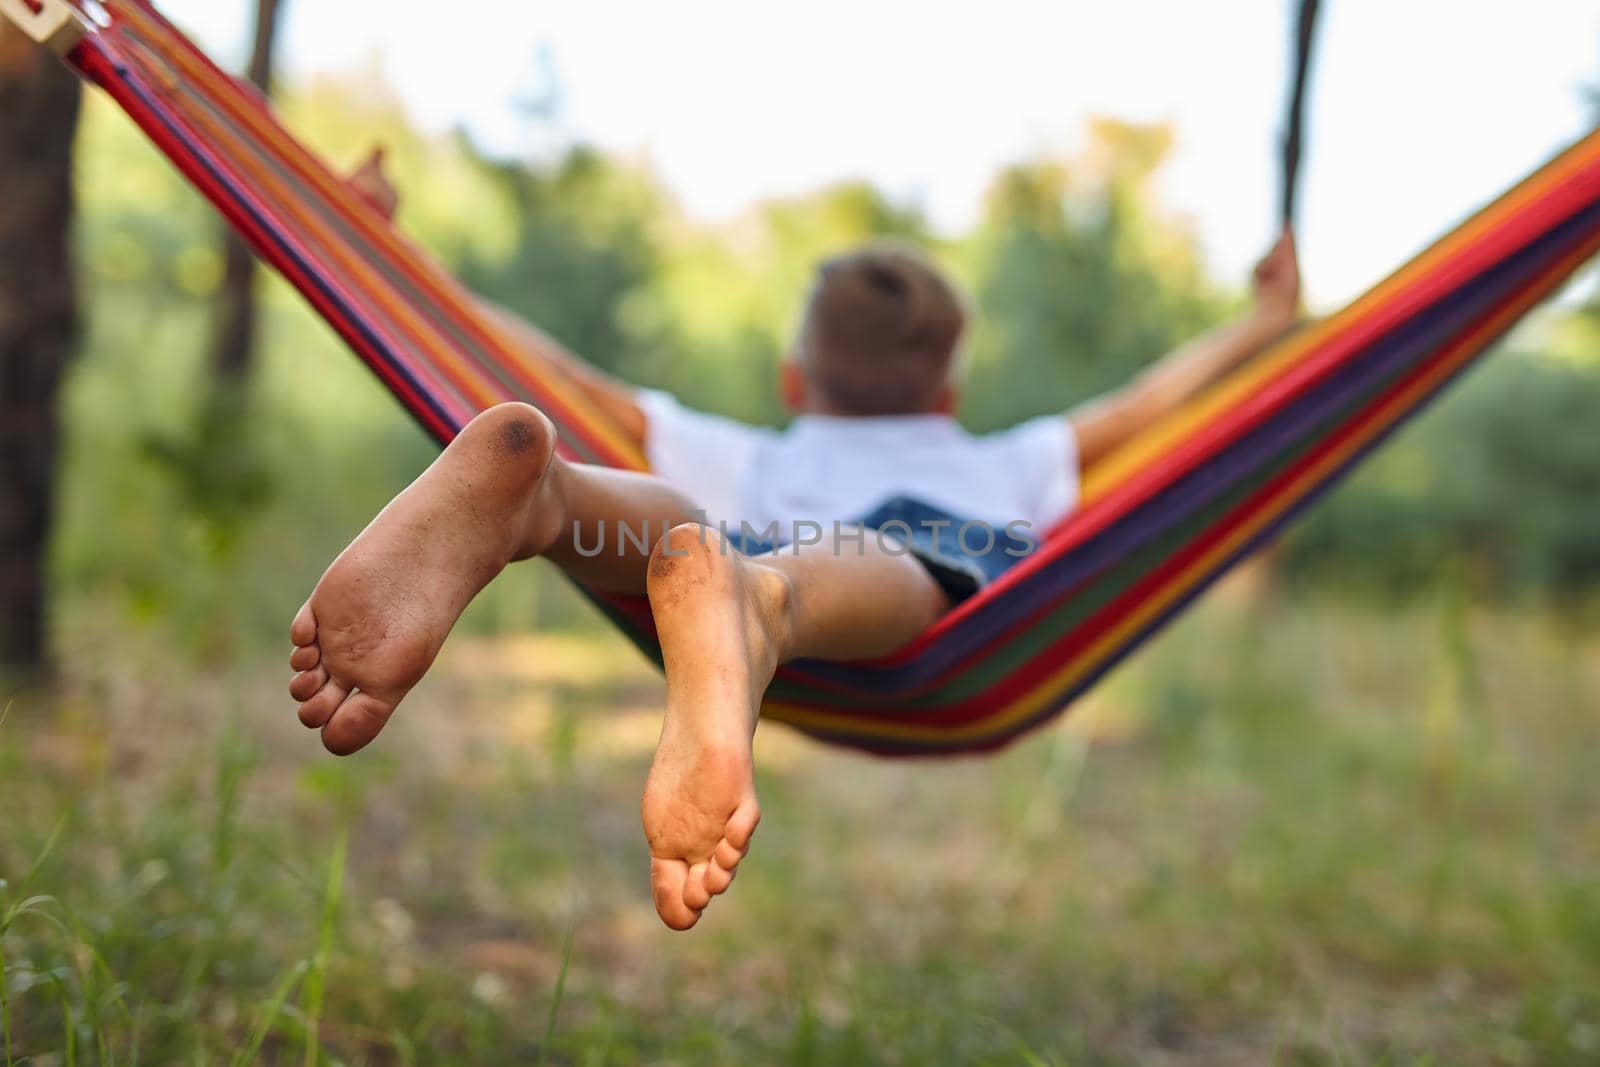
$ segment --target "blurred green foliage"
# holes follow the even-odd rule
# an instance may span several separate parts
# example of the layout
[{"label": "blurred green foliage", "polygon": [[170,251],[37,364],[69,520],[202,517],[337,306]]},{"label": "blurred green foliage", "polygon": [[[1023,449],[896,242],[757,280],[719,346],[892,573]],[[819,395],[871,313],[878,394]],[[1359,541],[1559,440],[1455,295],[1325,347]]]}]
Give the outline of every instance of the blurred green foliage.
[{"label": "blurred green foliage", "polygon": [[1135,370],[1217,322],[1227,308],[1204,277],[1195,243],[1178,223],[1161,215],[1151,200],[1150,181],[1170,146],[1170,130],[1101,120],[1093,126],[1095,152],[1077,167],[1049,160],[1014,166],[999,174],[992,187],[983,223],[971,239],[979,317],[963,417],[985,430],[1062,407],[1124,384]]},{"label": "blurred green foliage", "polygon": [[1600,429],[1593,414],[1600,402],[1600,319],[1580,309],[1544,319],[1523,332],[1515,346],[1476,367],[1470,377],[1392,443],[1290,539],[1284,564],[1306,580],[1334,581],[1380,594],[1407,593],[1454,571],[1475,594],[1506,600],[1548,600],[1569,608],[1587,607],[1600,578]]},{"label": "blurred green foliage", "polygon": [[[642,384],[669,388],[696,405],[764,423],[782,419],[775,373],[815,260],[870,237],[889,235],[924,242],[968,289],[976,305],[962,418],[976,430],[1067,407],[1111,386],[1240,306],[1244,287],[1212,282],[1190,232],[1155,200],[1152,181],[1171,142],[1169,129],[1101,121],[1080,157],[1024,160],[995,177],[981,222],[968,234],[934,234],[918,209],[856,181],[754,206],[736,220],[711,225],[687,218],[647,167],[578,146],[526,163],[484,158],[465,137],[422,137],[380,85],[317,81],[285,97],[287,121],[342,166],[381,142],[402,197],[401,224],[486,296],[525,314],[594,362]],[[215,404],[202,353],[221,271],[215,216],[108,103],[92,100],[82,132],[80,185],[89,333],[66,398],[69,441],[54,562],[60,635],[83,606],[170,626],[190,651],[225,657],[242,641],[274,640],[324,563],[431,457],[432,446],[282,282],[266,283],[262,358],[247,393]],[[1587,414],[1600,394],[1595,317],[1568,311],[1474,378],[1318,512],[1282,559],[1298,575],[1390,593],[1411,591],[1456,568],[1498,594],[1584,598],[1599,572],[1600,441]],[[477,629],[572,624],[593,618],[541,568],[514,568],[473,611],[466,624]]]}]

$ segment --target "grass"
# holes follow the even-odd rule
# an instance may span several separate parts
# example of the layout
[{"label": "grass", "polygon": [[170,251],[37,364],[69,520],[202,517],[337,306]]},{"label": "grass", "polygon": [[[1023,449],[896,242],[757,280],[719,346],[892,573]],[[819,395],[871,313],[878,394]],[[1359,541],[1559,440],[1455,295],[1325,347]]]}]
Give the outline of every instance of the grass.
[{"label": "grass", "polygon": [[900,764],[833,752],[771,728],[758,739],[764,824],[735,890],[687,937],[662,930],[652,915],[635,803],[655,731],[660,682],[613,638],[557,636],[459,640],[372,752],[336,762],[294,724],[276,664],[245,662],[209,672],[176,666],[153,636],[82,642],[60,694],[19,699],[0,725],[0,1003],[7,1063],[453,1063],[1590,1064],[1600,1061],[1600,793],[1593,789],[1600,665],[1593,646],[1538,617],[1486,613],[1447,596],[1400,613],[1287,601],[1237,586],[1215,595],[1063,721],[992,759]]}]

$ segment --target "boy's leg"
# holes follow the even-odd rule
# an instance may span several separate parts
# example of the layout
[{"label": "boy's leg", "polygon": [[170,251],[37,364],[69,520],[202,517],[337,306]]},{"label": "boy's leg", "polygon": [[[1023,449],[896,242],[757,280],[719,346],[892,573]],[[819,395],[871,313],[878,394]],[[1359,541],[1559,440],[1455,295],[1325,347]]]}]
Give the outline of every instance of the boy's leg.
[{"label": "boy's leg", "polygon": [[547,418],[526,404],[504,404],[476,417],[423,475],[392,501],[330,566],[293,622],[291,665],[298,672],[289,685],[303,723],[320,730],[327,749],[345,755],[368,743],[428,668],[458,616],[475,595],[511,560],[547,554],[580,580],[607,591],[643,593],[650,547],[670,525],[691,518],[688,501],[648,476],[565,463],[554,456],[555,433]]},{"label": "boy's leg", "polygon": [[862,658],[884,654],[906,643],[948,607],[941,590],[913,558],[884,551],[871,535],[840,552],[822,544],[745,559],[699,525],[678,525],[648,553],[645,523],[660,529],[694,518],[688,502],[653,478],[564,463],[554,456],[554,432],[547,419],[527,405],[506,404],[479,415],[423,475],[387,507],[329,568],[292,624],[294,679],[289,687],[306,725],[322,729],[324,744],[335,753],[351,753],[371,740],[428,667],[464,606],[511,560],[544,554],[593,587],[620,592],[648,592],[666,663],[669,708],[642,802],[656,907],[670,926],[691,926],[712,895],[725,891],[758,819],[749,747],[760,698],[778,663],[797,657]]},{"label": "boy's leg", "polygon": [[820,544],[746,558],[725,547],[718,535],[696,525],[672,530],[649,563],[648,591],[663,653],[668,689],[666,718],[641,805],[652,861],[652,892],[658,912],[668,925],[681,930],[694,924],[712,896],[727,889],[760,815],[754,791],[751,742],[760,700],[779,663],[802,657],[861,659],[886,654],[910,641],[949,607],[946,597],[921,564],[907,554],[886,551],[869,531],[858,544]]}]

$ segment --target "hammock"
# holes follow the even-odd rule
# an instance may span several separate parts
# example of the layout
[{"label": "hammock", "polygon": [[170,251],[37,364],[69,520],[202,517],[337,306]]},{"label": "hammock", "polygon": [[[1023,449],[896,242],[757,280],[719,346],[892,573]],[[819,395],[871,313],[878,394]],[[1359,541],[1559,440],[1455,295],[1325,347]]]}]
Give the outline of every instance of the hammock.
[{"label": "hammock", "polygon": [[[1600,248],[1600,131],[1595,131],[1471,218],[1344,310],[1289,339],[1089,472],[1078,510],[1048,534],[1039,550],[892,656],[868,662],[796,662],[779,671],[762,713],[820,739],[883,754],[943,754],[994,749],[1051,718],[1212,583],[1312,502]],[[486,406],[510,399],[532,402],[557,422],[568,458],[642,470],[644,460],[632,442],[559,382],[543,379],[475,309],[469,292],[350,191],[341,179],[282,128],[257,93],[220,70],[143,0],[111,0],[89,18],[63,0],[0,0],[0,9],[54,44],[75,70],[110,94],[168,157],[305,297],[441,445]],[[644,600],[589,594],[645,652],[658,657]]]}]

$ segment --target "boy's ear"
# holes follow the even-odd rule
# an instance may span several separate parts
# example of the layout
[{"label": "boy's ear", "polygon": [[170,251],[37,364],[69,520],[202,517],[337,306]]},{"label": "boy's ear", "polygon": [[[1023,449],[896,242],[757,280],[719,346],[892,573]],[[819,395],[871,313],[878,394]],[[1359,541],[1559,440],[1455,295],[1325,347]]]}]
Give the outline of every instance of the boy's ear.
[{"label": "boy's ear", "polygon": [[786,410],[792,413],[802,413],[807,410],[809,388],[805,373],[798,360],[792,356],[787,356],[780,364],[780,377],[779,384],[782,400]]}]

